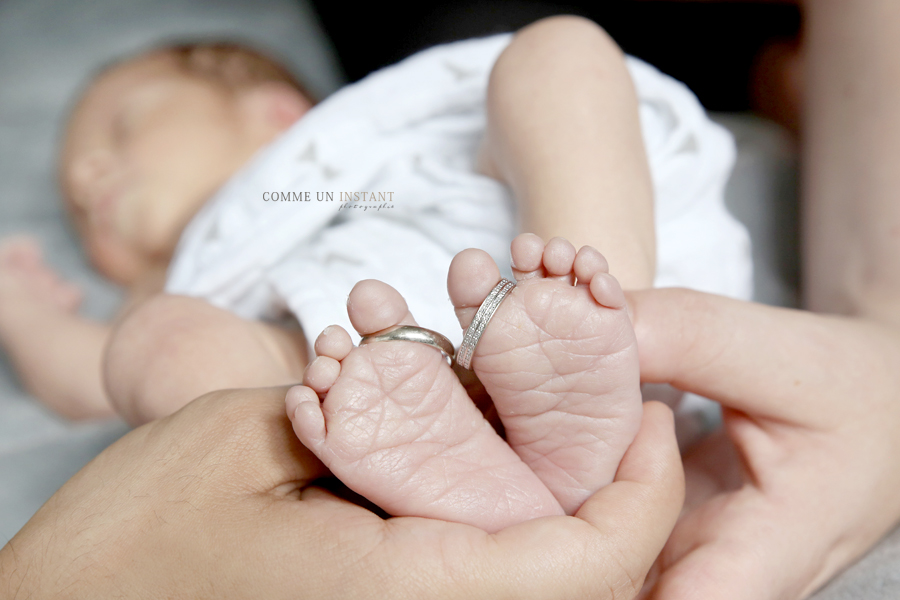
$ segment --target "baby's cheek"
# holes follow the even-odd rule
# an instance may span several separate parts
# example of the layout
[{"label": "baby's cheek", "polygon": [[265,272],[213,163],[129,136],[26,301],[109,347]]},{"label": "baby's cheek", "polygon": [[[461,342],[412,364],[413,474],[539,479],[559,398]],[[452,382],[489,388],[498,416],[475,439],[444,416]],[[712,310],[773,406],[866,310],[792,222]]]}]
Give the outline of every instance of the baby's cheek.
[{"label": "baby's cheek", "polygon": [[146,198],[165,198],[164,201],[145,201],[137,203],[122,215],[120,230],[124,239],[134,252],[150,256],[167,256],[171,254],[190,216],[183,210],[178,207],[186,202],[176,196],[184,193],[180,190],[171,190],[161,189],[157,192],[149,194]]},{"label": "baby's cheek", "polygon": [[132,247],[120,240],[94,233],[89,235],[85,242],[89,258],[92,264],[101,274],[115,282],[127,286],[132,284],[138,280],[147,264]]}]

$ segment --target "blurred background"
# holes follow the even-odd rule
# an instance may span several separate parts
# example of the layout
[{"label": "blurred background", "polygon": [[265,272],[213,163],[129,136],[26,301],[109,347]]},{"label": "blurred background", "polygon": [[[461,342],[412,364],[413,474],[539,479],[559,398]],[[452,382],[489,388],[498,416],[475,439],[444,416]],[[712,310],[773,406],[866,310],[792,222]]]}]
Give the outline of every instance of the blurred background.
[{"label": "blurred background", "polygon": [[398,2],[358,3],[345,0],[312,0],[314,6],[331,41],[349,82],[433,44],[515,30],[541,18],[556,14],[574,14],[587,17],[603,26],[624,50],[690,86],[707,110],[721,112],[756,111],[794,129],[796,115],[779,112],[781,98],[772,98],[772,94],[783,94],[778,78],[784,75],[790,55],[796,48],[801,26],[800,8],[792,2],[686,1],[630,0],[546,2],[523,0],[441,0],[410,4]]}]

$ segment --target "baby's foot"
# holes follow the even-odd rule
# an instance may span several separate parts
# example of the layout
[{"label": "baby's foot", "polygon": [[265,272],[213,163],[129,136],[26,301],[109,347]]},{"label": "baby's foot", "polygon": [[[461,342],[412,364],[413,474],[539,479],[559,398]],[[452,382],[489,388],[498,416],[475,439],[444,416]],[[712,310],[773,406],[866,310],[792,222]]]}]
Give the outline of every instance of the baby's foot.
[{"label": "baby's foot", "polygon": [[[562,509],[547,488],[485,421],[438,350],[419,342],[387,341],[353,347],[348,333],[336,325],[325,329],[315,343],[317,358],[308,366],[302,386],[295,386],[286,395],[286,408],[298,438],[346,485],[394,515],[431,517],[471,524],[492,531],[535,517],[562,514]],[[358,282],[349,295],[348,312],[355,329],[364,336],[395,326],[415,324],[401,295],[389,285],[373,280]]]},{"label": "baby's foot", "polygon": [[[478,343],[471,364],[494,403],[505,428],[508,442],[554,494],[568,514],[574,513],[591,494],[612,481],[620,460],[639,429],[642,411],[638,357],[636,341],[621,288],[609,273],[605,258],[592,247],[583,247],[577,254],[570,242],[556,237],[546,244],[534,234],[523,234],[512,243],[513,268],[518,284],[498,308]],[[501,277],[496,265],[487,253],[473,249],[460,252],[452,262],[448,278],[449,293],[462,326],[467,328],[478,308]]]},{"label": "baby's foot", "polygon": [[0,241],[0,313],[14,312],[19,307],[34,308],[36,305],[72,313],[77,309],[81,299],[81,292],[76,286],[64,281],[49,267],[43,261],[39,244],[33,238],[26,236],[16,236]]}]

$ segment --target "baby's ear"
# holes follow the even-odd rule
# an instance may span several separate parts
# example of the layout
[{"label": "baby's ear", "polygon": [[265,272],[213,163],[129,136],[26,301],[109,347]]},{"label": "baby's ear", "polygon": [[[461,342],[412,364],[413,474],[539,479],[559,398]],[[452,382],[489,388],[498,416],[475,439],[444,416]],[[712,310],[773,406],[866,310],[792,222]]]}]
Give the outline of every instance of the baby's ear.
[{"label": "baby's ear", "polygon": [[279,82],[265,82],[253,86],[240,92],[239,101],[239,107],[249,121],[249,125],[260,133],[266,135],[276,135],[287,129],[303,116],[312,106],[312,102],[298,90],[285,83]]}]

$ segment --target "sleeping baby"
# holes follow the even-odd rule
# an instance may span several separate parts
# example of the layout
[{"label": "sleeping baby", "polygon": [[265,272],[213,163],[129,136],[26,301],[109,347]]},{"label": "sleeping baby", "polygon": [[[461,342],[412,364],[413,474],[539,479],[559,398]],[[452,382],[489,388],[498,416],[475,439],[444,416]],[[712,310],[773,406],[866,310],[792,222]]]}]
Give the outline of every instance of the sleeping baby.
[{"label": "sleeping baby", "polygon": [[[102,274],[129,288],[129,299],[113,324],[99,324],[77,315],[79,292],[43,264],[37,245],[28,238],[7,239],[0,250],[0,337],[27,388],[47,405],[70,417],[95,417],[117,412],[134,425],[167,415],[208,390],[298,383],[286,396],[286,410],[299,440],[348,486],[394,515],[415,515],[469,523],[491,531],[540,515],[573,514],[589,495],[609,483],[640,425],[642,400],[636,343],[621,288],[679,285],[741,297],[749,296],[750,265],[747,235],[724,208],[722,195],[735,153],[729,135],[709,121],[689,90],[638,60],[625,58],[597,26],[580,18],[558,17],[538,22],[519,32],[430,48],[342,90],[318,105],[282,67],[250,49],[224,43],[162,48],[108,67],[91,83],[71,115],[60,165],[65,199],[91,261]],[[505,437],[487,422],[446,360],[461,343],[468,355],[459,362],[473,370],[489,395]],[[514,235],[523,226],[542,234]]]}]

